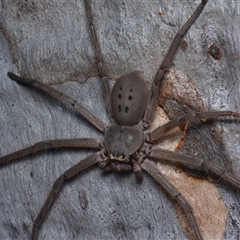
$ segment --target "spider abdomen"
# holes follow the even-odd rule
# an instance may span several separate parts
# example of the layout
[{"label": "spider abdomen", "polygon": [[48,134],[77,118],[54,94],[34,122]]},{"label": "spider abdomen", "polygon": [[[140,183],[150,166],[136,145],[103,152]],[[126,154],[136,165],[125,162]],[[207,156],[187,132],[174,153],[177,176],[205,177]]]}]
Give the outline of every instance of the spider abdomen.
[{"label": "spider abdomen", "polygon": [[149,99],[150,94],[146,84],[143,79],[139,71],[134,71],[120,77],[119,79],[115,84],[112,91],[111,98],[112,111],[113,117],[117,124],[127,126],[133,126],[138,124],[143,116],[146,110]]}]

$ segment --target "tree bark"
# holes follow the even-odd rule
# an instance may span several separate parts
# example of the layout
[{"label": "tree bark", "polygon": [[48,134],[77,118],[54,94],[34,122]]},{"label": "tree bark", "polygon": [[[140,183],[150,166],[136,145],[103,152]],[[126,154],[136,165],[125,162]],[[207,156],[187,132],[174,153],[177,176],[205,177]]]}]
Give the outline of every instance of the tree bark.
[{"label": "tree bark", "polygon": [[[35,89],[18,85],[7,77],[7,72],[11,71],[22,76],[34,78],[52,85],[82,103],[107,123],[109,123],[102,95],[102,91],[97,74],[97,67],[89,32],[83,1],[7,1],[3,0],[1,4],[0,35],[1,48],[0,127],[0,157],[40,141],[57,138],[101,137],[102,134],[72,110]],[[151,178],[144,173],[142,183],[138,182],[134,174],[104,174],[99,167],[90,169],[66,184],[41,227],[38,239],[189,239],[178,218],[174,205]],[[240,112],[239,104],[240,88],[239,74],[240,44],[239,17],[240,5],[238,0],[224,1],[210,0],[202,14],[187,33],[173,60],[162,86],[159,102],[171,118],[188,110],[229,110]],[[166,0],[140,1],[93,1],[94,22],[99,40],[103,59],[109,75],[113,80],[133,70],[140,70],[149,87],[158,68],[174,36],[193,12],[200,1],[170,1]],[[39,154],[2,166],[0,170],[0,233],[1,239],[29,239],[33,223],[55,180],[71,166],[92,153],[91,151],[58,150]],[[240,134],[239,121],[221,121],[216,124],[190,128],[181,151],[189,155],[200,156],[224,165],[240,177]],[[240,191],[232,188],[220,182],[217,186],[229,212],[226,224],[224,239],[237,239],[239,235],[240,213]]]}]

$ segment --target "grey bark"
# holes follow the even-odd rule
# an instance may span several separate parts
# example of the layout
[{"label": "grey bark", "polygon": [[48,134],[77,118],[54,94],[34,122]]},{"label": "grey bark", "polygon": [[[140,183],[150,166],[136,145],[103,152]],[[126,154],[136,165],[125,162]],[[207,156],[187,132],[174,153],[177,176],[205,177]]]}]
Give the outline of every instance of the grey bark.
[{"label": "grey bark", "polygon": [[[5,73],[10,71],[41,80],[74,97],[107,122],[107,117],[102,96],[102,92],[97,76],[97,71],[84,8],[82,1],[4,1],[0,3],[1,16],[0,25],[2,33],[0,37],[1,47],[0,62],[1,66],[0,109],[0,157],[42,140],[57,138],[90,137],[101,137],[97,130],[71,110],[35,89],[21,86],[9,79]],[[124,175],[114,174],[104,175],[98,167],[88,171],[66,184],[46,219],[40,231],[39,239],[189,239],[178,220],[174,206],[153,180],[145,174],[142,183],[137,182],[134,174]],[[184,38],[188,45],[187,50],[179,49],[173,61],[173,69],[184,74],[188,80],[187,88],[180,81],[175,83],[176,91],[162,103],[170,115],[174,115],[186,106],[202,110],[231,110],[240,112],[239,101],[240,84],[239,77],[240,41],[239,22],[240,3],[236,0],[223,1],[209,0],[205,10]],[[94,1],[94,19],[104,59],[110,76],[115,79],[132,70],[141,70],[149,86],[174,35],[195,9],[199,1],[106,1]],[[90,151],[57,151],[40,154],[1,167],[0,172],[0,227],[0,239],[29,239],[32,225],[56,178],[71,166],[90,154]],[[197,129],[191,129],[182,151],[190,154],[199,155],[222,164],[227,160],[228,165],[239,177],[240,173],[240,133],[239,122],[221,122],[213,128],[216,138],[210,137],[208,128],[203,128],[203,133]],[[239,191],[223,184],[218,184],[221,194],[230,211],[226,228],[225,239],[238,239],[240,222]],[[222,53],[222,59],[216,61],[208,52],[208,48],[214,43],[218,45]],[[196,100],[192,97],[190,84],[199,96]],[[204,144],[199,143],[197,136],[204,140],[208,136]],[[175,110],[176,103],[175,98],[180,102]],[[169,111],[170,106],[174,112]]]}]

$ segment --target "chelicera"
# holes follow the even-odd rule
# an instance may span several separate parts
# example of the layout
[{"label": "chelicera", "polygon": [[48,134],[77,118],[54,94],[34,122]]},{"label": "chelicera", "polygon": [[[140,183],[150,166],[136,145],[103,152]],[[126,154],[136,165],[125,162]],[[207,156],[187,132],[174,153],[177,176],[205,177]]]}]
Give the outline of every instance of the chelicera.
[{"label": "chelicera", "polygon": [[188,113],[174,119],[152,131],[149,128],[154,118],[155,109],[156,109],[160,83],[183,36],[201,13],[207,3],[207,0],[202,0],[196,10],[180,31],[176,34],[168,51],[154,78],[151,89],[149,90],[139,71],[134,71],[121,76],[115,84],[111,92],[110,88],[108,76],[104,68],[97,36],[94,28],[91,7],[89,1],[85,0],[86,11],[90,27],[91,35],[97,59],[99,75],[104,87],[104,97],[106,101],[106,105],[112,124],[108,125],[72,98],[58,91],[52,87],[32,79],[22,78],[9,71],[8,76],[19,84],[28,85],[38,88],[62,102],[70,104],[74,109],[99,130],[105,134],[103,140],[90,138],[72,139],[58,139],[39,142],[31,146],[0,158],[0,165],[22,157],[44,150],[66,147],[75,148],[87,148],[98,149],[98,152],[84,159],[63,173],[55,182],[33,225],[32,234],[31,239],[37,239],[39,230],[44,218],[49,211],[65,181],[72,178],[84,170],[92,166],[97,164],[102,168],[109,171],[134,171],[140,178],[142,170],[146,172],[155,179],[180,207],[184,213],[191,229],[193,238],[200,240],[202,236],[198,226],[191,206],[182,195],[160,171],[152,161],[152,159],[158,161],[163,160],[181,164],[185,164],[206,170],[222,178],[236,187],[240,188],[240,180],[222,167],[211,164],[202,159],[189,157],[182,154],[162,149],[154,145],[158,140],[163,137],[170,131],[178,126],[198,120],[205,120],[212,118],[234,117],[239,118],[240,113],[227,111],[211,112],[198,112]]}]

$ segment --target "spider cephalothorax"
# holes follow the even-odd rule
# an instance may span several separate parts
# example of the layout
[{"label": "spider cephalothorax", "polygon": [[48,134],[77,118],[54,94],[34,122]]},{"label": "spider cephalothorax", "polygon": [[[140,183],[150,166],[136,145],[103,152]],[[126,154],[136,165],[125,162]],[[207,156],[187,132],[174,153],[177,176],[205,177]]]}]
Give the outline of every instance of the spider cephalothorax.
[{"label": "spider cephalothorax", "polygon": [[99,130],[105,134],[103,140],[92,138],[68,139],[56,139],[47,141],[39,142],[31,146],[0,158],[0,164],[5,163],[44,150],[60,148],[64,147],[79,148],[87,148],[98,149],[98,152],[82,160],[70,168],[57,178],[51,190],[34,223],[32,231],[31,239],[37,239],[39,229],[45,217],[65,182],[89,167],[98,164],[102,167],[109,170],[127,171],[133,170],[137,173],[143,170],[153,177],[179,206],[184,213],[191,229],[191,234],[194,239],[201,240],[202,236],[198,226],[191,206],[178,190],[161,172],[153,162],[152,160],[158,161],[163,160],[181,164],[185,164],[206,170],[222,178],[236,187],[240,188],[240,180],[231,173],[226,171],[223,167],[217,166],[200,158],[194,158],[178,153],[162,149],[155,145],[154,143],[178,126],[197,120],[213,118],[217,119],[223,117],[233,117],[240,118],[240,113],[227,111],[187,113],[164,124],[152,131],[149,128],[153,120],[156,107],[160,83],[175,51],[179,44],[182,37],[201,13],[208,0],[202,0],[194,13],[174,38],[172,43],[155,76],[150,90],[149,91],[139,71],[134,71],[124,75],[115,83],[110,96],[110,88],[108,80],[108,76],[104,69],[98,39],[94,28],[90,0],[85,0],[86,11],[91,31],[91,35],[97,59],[99,75],[103,84],[104,95],[109,116],[112,122],[109,126],[97,116],[95,115],[72,98],[58,91],[54,88],[38,81],[20,77],[9,71],[8,75],[11,79],[21,84],[33,86],[42,90],[60,101],[67,103]]}]

